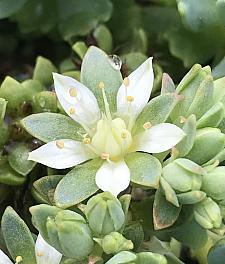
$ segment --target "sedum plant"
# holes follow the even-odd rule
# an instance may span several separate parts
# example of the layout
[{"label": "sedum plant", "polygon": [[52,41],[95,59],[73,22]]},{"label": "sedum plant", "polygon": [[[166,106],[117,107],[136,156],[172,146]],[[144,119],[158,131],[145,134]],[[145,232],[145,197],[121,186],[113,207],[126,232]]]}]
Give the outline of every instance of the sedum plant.
[{"label": "sedum plant", "polygon": [[[36,138],[39,145],[27,152],[26,161],[39,163],[36,171],[32,168],[27,177],[28,186],[33,186],[31,192],[36,202],[29,203],[32,225],[29,221],[30,217],[24,217],[27,223],[9,206],[3,214],[1,226],[2,236],[1,242],[0,262],[31,264],[52,263],[59,264],[118,264],[122,263],[137,264],[170,264],[190,263],[184,256],[184,252],[202,264],[212,264],[224,258],[224,230],[225,206],[224,163],[225,159],[224,98],[224,78],[213,79],[210,67],[203,67],[197,64],[186,74],[179,84],[175,85],[169,75],[163,74],[161,91],[153,88],[157,81],[157,73],[154,81],[152,58],[139,62],[139,67],[129,74],[121,76],[121,60],[115,56],[109,56],[98,48],[93,46],[88,49],[77,44],[75,48],[83,59],[80,73],[76,71],[63,74],[53,73],[55,94],[58,100],[55,108],[38,111],[33,110],[32,114],[20,115],[19,122],[27,139],[21,139],[27,143]],[[2,111],[2,124],[6,124],[5,114],[13,117],[15,104],[10,103],[9,89],[7,85],[0,88]],[[47,87],[53,84],[53,78],[47,78],[44,68],[40,71],[36,71],[33,77],[44,82]],[[36,94],[32,94],[31,99],[36,110],[38,99]],[[18,88],[15,93],[24,89]]]}]

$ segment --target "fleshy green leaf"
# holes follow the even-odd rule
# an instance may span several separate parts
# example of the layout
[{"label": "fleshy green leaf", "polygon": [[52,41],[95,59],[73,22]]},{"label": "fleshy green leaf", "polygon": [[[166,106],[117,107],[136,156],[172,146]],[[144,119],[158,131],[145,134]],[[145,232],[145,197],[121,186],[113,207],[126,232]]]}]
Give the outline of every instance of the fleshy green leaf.
[{"label": "fleshy green leaf", "polygon": [[201,201],[206,197],[206,193],[205,193],[201,191],[195,190],[193,191],[192,191],[184,193],[177,194],[178,199],[181,204],[193,204],[197,203]]},{"label": "fleshy green leaf", "polygon": [[218,79],[225,76],[225,57],[213,68],[212,72],[212,76],[213,74],[214,79]]},{"label": "fleshy green leaf", "polygon": [[155,197],[153,208],[153,215],[154,223],[154,227],[156,230],[163,229],[170,226],[174,224],[178,218],[179,215],[181,210],[181,207],[177,207],[170,203],[165,199],[165,197],[160,189],[159,188],[156,192]]},{"label": "fleshy green leaf", "polygon": [[167,73],[163,73],[162,79],[162,83],[161,94],[168,93],[174,93],[175,91],[175,85],[172,79]]},{"label": "fleshy green leaf", "polygon": [[80,140],[81,138],[79,134],[76,132],[81,132],[82,134],[83,130],[80,125],[70,118],[61,114],[51,113],[37,113],[39,114],[34,114],[27,117],[22,120],[21,122],[23,126],[27,131],[29,133],[33,136],[47,143],[48,142],[59,139],[67,139]]},{"label": "fleshy green leaf", "polygon": [[216,26],[220,23],[219,18],[216,7],[216,1],[206,0],[204,0],[204,4],[203,5],[201,1],[197,2],[194,0],[177,0],[178,4],[178,10],[180,13],[182,19],[186,26],[190,28],[192,31],[197,32],[204,30],[208,30],[208,29]]},{"label": "fleshy green leaf", "polygon": [[185,136],[181,141],[181,142],[176,145],[176,148],[178,152],[178,157],[183,157],[189,153],[189,152],[192,148],[193,147],[196,134],[196,119],[195,115],[192,115],[188,117],[184,124],[182,128],[186,135]]},{"label": "fleshy green leaf", "polygon": [[3,120],[5,115],[7,102],[5,99],[1,98],[0,99],[0,125]]},{"label": "fleshy green leaf", "polygon": [[57,185],[63,177],[63,175],[49,175],[51,176],[46,176],[34,182],[33,185],[34,189],[33,190],[33,194],[37,200],[41,202],[41,203],[45,203],[54,205],[54,192],[57,186]]},{"label": "fleshy green leaf", "polygon": [[154,125],[165,122],[169,116],[175,105],[177,101],[175,94],[171,94],[167,93],[168,94],[163,94],[159,96],[154,98],[145,106],[143,110],[138,117],[135,123],[135,125],[133,129],[133,134],[136,134],[142,131],[143,131],[143,127],[144,123],[149,122],[154,126]]},{"label": "fleshy green leaf", "polygon": [[218,102],[209,109],[197,122],[197,128],[212,127],[216,127],[220,124],[223,119],[225,115],[225,109],[223,103],[219,102]]},{"label": "fleshy green leaf", "polygon": [[0,169],[0,182],[4,184],[13,185],[20,185],[24,183],[26,179],[26,178],[22,176],[15,171],[10,167],[8,163],[4,163],[6,164],[1,164]]},{"label": "fleshy green leaf", "polygon": [[26,143],[18,143],[12,146],[14,147],[10,150],[10,152],[8,156],[8,160],[10,165],[15,171],[24,176],[28,174],[34,167],[36,163],[32,161],[27,160],[28,157],[28,153],[31,151],[29,147]]},{"label": "fleshy green leaf", "polygon": [[19,216],[11,207],[7,207],[3,215],[1,225],[4,238],[5,241],[8,249],[10,253],[14,260],[15,260],[17,256],[21,256],[23,261],[21,262],[24,264],[36,264],[35,251],[35,244],[32,235],[29,230],[29,229],[25,223]]},{"label": "fleshy green leaf", "polygon": [[203,247],[206,243],[208,239],[207,230],[202,227],[193,219],[191,219],[191,220],[183,224],[174,230],[174,231],[171,235],[176,239],[182,243],[190,247],[195,250]]},{"label": "fleshy green leaf", "polygon": [[113,41],[111,32],[109,30],[105,25],[99,25],[95,30],[93,33],[93,35],[95,38],[97,42],[99,47],[103,50],[108,53],[110,53],[112,49],[112,41]]},{"label": "fleshy green leaf", "polygon": [[208,264],[220,264],[224,262],[225,260],[225,240],[224,238],[220,240],[219,240],[210,250],[208,254]]},{"label": "fleshy green leaf", "polygon": [[131,176],[131,180],[132,182],[140,185],[149,187],[153,188],[157,188],[159,185],[159,180],[162,172],[162,168],[160,163],[158,159],[149,154],[137,152],[138,153],[134,153],[128,154],[125,158],[125,160],[130,170]]},{"label": "fleshy green leaf", "polygon": [[73,169],[66,175],[63,178],[59,183],[56,188],[54,196],[54,199],[57,206],[62,208],[66,208],[81,202],[95,193],[98,189],[98,188],[95,182],[95,176],[97,171],[100,167],[102,163],[102,160],[94,160],[77,166]]},{"label": "fleshy green leaf", "polygon": [[28,0],[0,0],[0,19],[9,17],[10,16],[22,7]]},{"label": "fleshy green leaf", "polygon": [[34,67],[33,79],[36,80],[40,81],[41,83],[47,87],[54,83],[53,82],[52,72],[56,72],[57,71],[54,65],[47,59],[41,56],[40,56],[38,57],[37,58],[35,68]]},{"label": "fleshy green leaf", "polygon": [[205,163],[213,158],[224,148],[225,142],[225,135],[221,133],[219,129],[215,128],[203,128],[198,130],[196,136],[195,141],[193,147],[186,157],[186,158],[191,160],[201,165]]},{"label": "fleshy green leaf", "polygon": [[45,204],[41,204],[39,205],[38,205],[30,207],[30,212],[32,216],[32,222],[33,224],[41,234],[45,240],[49,238],[49,235],[46,224],[47,219],[50,217],[54,218],[58,212],[61,212],[62,210],[54,206],[50,206]]},{"label": "fleshy green leaf", "polygon": [[165,194],[166,200],[176,206],[179,207],[179,204],[177,196],[175,192],[166,180],[162,177],[160,179],[161,186]]},{"label": "fleshy green leaf", "polygon": [[76,0],[75,2],[72,0],[62,1],[64,0],[58,0],[58,6],[60,22],[59,28],[62,35],[65,40],[69,40],[72,37],[77,35],[79,36],[88,34],[91,30],[95,28],[99,22],[103,21],[107,21],[110,17],[112,10],[112,3],[108,0],[98,0],[94,1],[84,0]]},{"label": "fleshy green leaf", "polygon": [[112,59],[109,58],[103,51],[96,47],[92,46],[88,50],[84,57],[81,69],[81,82],[89,88],[95,95],[98,101],[100,109],[104,111],[104,105],[102,93],[101,89],[99,89],[99,83],[102,82],[104,83],[106,95],[110,105],[112,111],[116,111],[116,98],[117,92],[122,82],[122,77],[120,71],[114,63]]},{"label": "fleshy green leaf", "polygon": [[107,260],[106,264],[125,264],[130,262],[133,263],[137,258],[135,254],[127,251],[123,251],[119,253],[114,256],[108,261]]}]

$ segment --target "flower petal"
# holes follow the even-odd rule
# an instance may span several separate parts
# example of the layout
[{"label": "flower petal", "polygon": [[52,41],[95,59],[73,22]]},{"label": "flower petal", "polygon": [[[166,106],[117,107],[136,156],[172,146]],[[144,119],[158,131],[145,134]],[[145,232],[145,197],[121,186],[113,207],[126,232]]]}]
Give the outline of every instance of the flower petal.
[{"label": "flower petal", "polygon": [[175,125],[168,123],[163,123],[154,126],[137,135],[134,139],[134,149],[137,151],[142,151],[150,153],[158,153],[163,152],[170,149],[180,142],[180,141],[185,135],[185,134],[182,129],[181,129]]},{"label": "flower petal", "polygon": [[73,78],[61,75],[62,74],[53,73],[53,76],[56,94],[60,103],[68,115],[83,126],[88,126],[89,128],[93,126],[101,117],[101,116],[97,101],[93,93],[84,85]]},{"label": "flower petal", "polygon": [[0,249],[0,264],[13,264],[13,263],[5,253]]},{"label": "flower petal", "polygon": [[36,241],[35,248],[36,258],[37,264],[59,264],[61,260],[62,256],[62,254],[56,250],[56,249],[51,246],[44,240],[40,234],[39,234]]},{"label": "flower petal", "polygon": [[81,142],[76,141],[68,139],[61,139],[63,140],[52,141],[29,153],[28,160],[32,160],[43,164],[49,167],[58,169],[62,169],[72,167],[83,162],[96,157],[96,154],[89,150],[87,146]]},{"label": "flower petal", "polygon": [[147,103],[150,97],[153,85],[154,75],[152,65],[152,58],[153,57],[149,58],[141,65],[126,78],[123,83],[120,87],[117,94],[117,111],[118,115],[123,117],[124,115],[129,116],[131,115],[135,120],[138,114],[142,111],[144,107]]},{"label": "flower petal", "polygon": [[96,183],[99,188],[104,191],[108,191],[112,193],[116,197],[120,192],[124,190],[129,186],[130,178],[130,171],[128,167],[124,161],[123,160],[118,162],[105,161],[96,174]]}]

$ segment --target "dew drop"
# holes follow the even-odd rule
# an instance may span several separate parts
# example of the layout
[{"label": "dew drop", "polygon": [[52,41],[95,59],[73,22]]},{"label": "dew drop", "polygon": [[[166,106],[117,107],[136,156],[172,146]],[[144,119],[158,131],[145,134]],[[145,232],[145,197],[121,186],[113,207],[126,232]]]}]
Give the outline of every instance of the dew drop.
[{"label": "dew drop", "polygon": [[110,62],[114,69],[119,70],[121,69],[122,63],[122,62],[119,56],[115,55],[109,55],[108,57]]}]

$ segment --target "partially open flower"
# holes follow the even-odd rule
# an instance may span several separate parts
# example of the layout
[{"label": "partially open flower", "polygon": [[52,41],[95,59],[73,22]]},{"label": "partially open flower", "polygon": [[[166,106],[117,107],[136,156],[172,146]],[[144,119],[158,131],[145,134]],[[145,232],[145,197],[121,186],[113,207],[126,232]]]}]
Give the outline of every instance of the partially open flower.
[{"label": "partially open flower", "polygon": [[136,70],[126,77],[118,90],[117,97],[117,110],[116,117],[111,113],[110,106],[106,93],[107,88],[103,82],[99,83],[96,89],[100,89],[102,100],[104,103],[104,111],[101,112],[94,94],[84,85],[76,80],[56,73],[53,74],[56,93],[60,103],[68,115],[82,126],[86,132],[82,137],[82,141],[77,141],[69,139],[61,139],[56,141],[52,141],[33,151],[29,155],[29,160],[33,160],[54,168],[61,169],[68,168],[97,157],[101,158],[105,161],[96,173],[96,183],[98,187],[104,191],[108,191],[116,196],[122,191],[128,187],[130,180],[130,171],[124,159],[127,153],[139,151],[150,153],[156,153],[163,152],[170,149],[178,143],[184,137],[184,132],[178,127],[169,123],[163,123],[152,126],[150,122],[146,122],[142,124],[142,132],[136,134],[132,134],[132,129],[138,116],[146,105],[150,97],[154,79],[152,65],[152,58],[149,58]]}]

